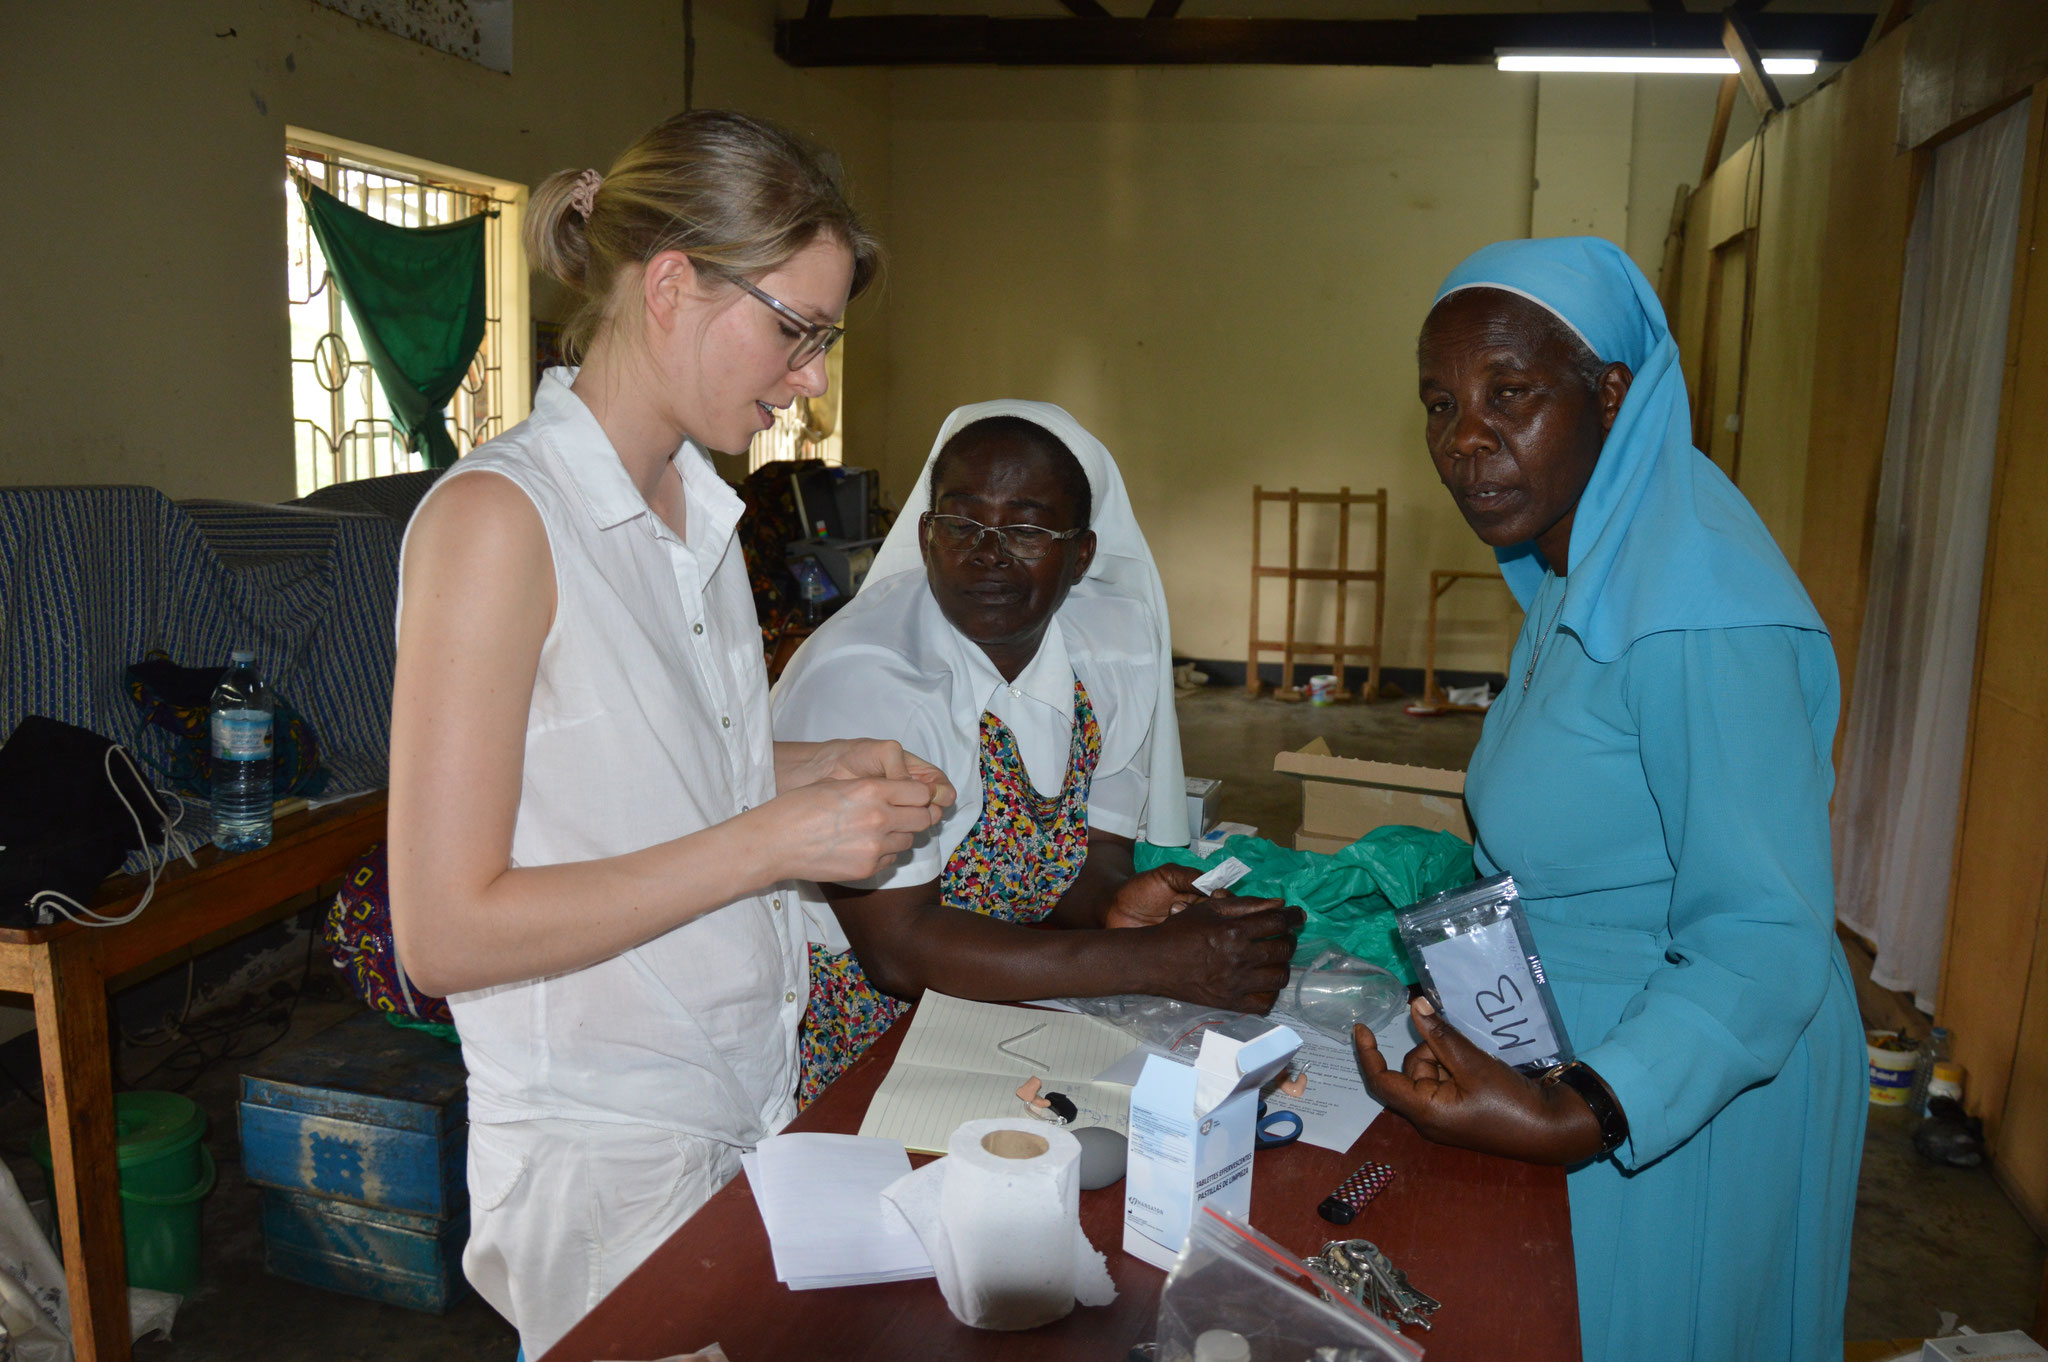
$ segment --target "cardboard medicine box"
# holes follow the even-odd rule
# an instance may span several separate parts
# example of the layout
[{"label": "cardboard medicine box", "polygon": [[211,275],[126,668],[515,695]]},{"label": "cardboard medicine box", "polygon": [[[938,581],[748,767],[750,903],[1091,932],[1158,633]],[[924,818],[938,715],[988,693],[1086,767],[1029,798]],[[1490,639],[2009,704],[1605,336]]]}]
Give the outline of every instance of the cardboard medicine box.
[{"label": "cardboard medicine box", "polygon": [[1221,782],[1216,779],[1185,776],[1184,783],[1187,800],[1190,838],[1200,838],[1214,825],[1218,817]]},{"label": "cardboard medicine box", "polygon": [[1294,841],[1297,851],[1337,852],[1375,828],[1392,823],[1451,832],[1469,841],[1474,837],[1463,803],[1465,772],[1339,757],[1320,736],[1297,751],[1283,751],[1276,756],[1274,770],[1300,778],[1303,791],[1303,821]]},{"label": "cardboard medicine box", "polygon": [[1123,1250],[1163,1269],[1171,1269],[1185,1244],[1193,1218],[1205,1205],[1243,1221],[1249,1221],[1259,1090],[1279,1075],[1302,1043],[1292,1029],[1277,1024],[1244,1041],[1215,1030],[1208,1031],[1192,1067],[1164,1054],[1149,1055],[1131,1095]]}]

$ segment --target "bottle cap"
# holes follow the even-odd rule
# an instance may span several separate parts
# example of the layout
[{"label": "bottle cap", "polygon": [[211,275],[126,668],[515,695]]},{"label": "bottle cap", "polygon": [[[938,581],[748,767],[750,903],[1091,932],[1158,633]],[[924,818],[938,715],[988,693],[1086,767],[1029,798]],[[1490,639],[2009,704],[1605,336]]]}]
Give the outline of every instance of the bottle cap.
[{"label": "bottle cap", "polygon": [[1964,1075],[1963,1065],[1950,1061],[1939,1061],[1932,1066],[1931,1077],[1935,1080],[1960,1084]]},{"label": "bottle cap", "polygon": [[253,649],[236,648],[231,650],[231,663],[249,663],[255,660],[256,654]]},{"label": "bottle cap", "polygon": [[1226,1329],[1211,1329],[1199,1335],[1195,1341],[1194,1356],[1195,1362],[1248,1362],[1251,1357],[1249,1342],[1244,1336]]}]

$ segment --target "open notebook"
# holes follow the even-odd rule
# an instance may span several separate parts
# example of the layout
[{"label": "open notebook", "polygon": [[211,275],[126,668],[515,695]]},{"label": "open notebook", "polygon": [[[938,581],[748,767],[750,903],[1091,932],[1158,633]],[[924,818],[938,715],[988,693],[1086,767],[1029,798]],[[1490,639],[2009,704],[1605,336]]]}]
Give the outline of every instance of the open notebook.
[{"label": "open notebook", "polygon": [[912,1150],[944,1154],[950,1134],[966,1120],[1026,1115],[1015,1089],[1031,1076],[1042,1078],[1046,1089],[1065,1093],[1080,1109],[1075,1126],[1100,1125],[1127,1132],[1130,1087],[1096,1080],[1096,1076],[1136,1047],[1137,1041],[1098,1019],[1080,1014],[965,1001],[928,990],[914,1011],[911,1026],[895,1062],[872,1099],[859,1134],[897,1140]]}]

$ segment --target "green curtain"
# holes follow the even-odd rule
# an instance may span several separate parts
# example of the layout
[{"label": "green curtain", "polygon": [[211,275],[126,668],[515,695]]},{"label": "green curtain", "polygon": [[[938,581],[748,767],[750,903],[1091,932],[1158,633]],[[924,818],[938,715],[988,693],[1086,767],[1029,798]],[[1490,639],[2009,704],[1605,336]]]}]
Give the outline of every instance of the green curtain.
[{"label": "green curtain", "polygon": [[458,452],[442,410],[458,388],[482,340],[486,318],[485,222],[483,213],[441,227],[409,228],[385,223],[346,204],[317,187],[301,183],[310,225],[325,255],[329,271],[360,331],[372,366],[392,408],[393,421],[411,451],[423,451],[429,467],[444,468],[454,463]]}]

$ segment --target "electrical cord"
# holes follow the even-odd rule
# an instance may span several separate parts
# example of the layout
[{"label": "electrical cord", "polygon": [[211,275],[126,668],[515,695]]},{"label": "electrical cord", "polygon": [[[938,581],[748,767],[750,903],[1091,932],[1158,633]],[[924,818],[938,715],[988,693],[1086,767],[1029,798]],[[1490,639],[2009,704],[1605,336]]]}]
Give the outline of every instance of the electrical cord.
[{"label": "electrical cord", "polygon": [[[220,1062],[252,1058],[284,1039],[290,1031],[299,1001],[304,997],[311,978],[314,949],[320,935],[317,929],[309,929],[305,957],[297,983],[282,997],[276,995],[274,986],[266,995],[244,1001],[214,1017],[179,1024],[180,1045],[137,1076],[121,1076],[120,1088],[132,1090],[148,1083],[162,1073],[168,1073],[167,1082],[153,1085],[174,1092],[185,1092],[209,1069]],[[253,1045],[246,1044],[251,1037],[259,1037]]]},{"label": "electrical cord", "polygon": [[[118,917],[103,914],[56,890],[43,890],[30,897],[28,906],[39,913],[46,909],[84,927],[115,927],[133,921],[150,905],[160,875],[172,859],[171,836],[185,816],[185,802],[172,791],[158,789],[146,780],[125,747],[110,742],[103,757],[108,782],[134,825],[138,848],[147,859],[147,885],[135,908]],[[162,845],[154,847],[138,813],[116,778],[114,760],[117,752],[161,821]],[[172,803],[176,813],[168,813],[156,796],[161,795]]]}]

